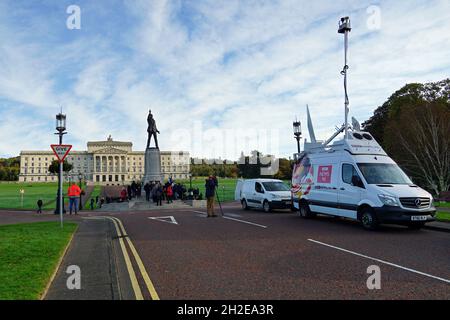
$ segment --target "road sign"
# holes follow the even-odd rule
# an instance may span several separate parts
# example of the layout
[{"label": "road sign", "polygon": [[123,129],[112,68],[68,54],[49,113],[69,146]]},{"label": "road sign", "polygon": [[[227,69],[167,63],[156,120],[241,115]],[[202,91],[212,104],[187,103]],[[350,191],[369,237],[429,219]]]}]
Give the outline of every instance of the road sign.
[{"label": "road sign", "polygon": [[66,145],[52,144],[51,147],[53,151],[57,158],[58,158],[59,162],[63,162],[65,158],[71,149],[72,147],[72,145]]}]

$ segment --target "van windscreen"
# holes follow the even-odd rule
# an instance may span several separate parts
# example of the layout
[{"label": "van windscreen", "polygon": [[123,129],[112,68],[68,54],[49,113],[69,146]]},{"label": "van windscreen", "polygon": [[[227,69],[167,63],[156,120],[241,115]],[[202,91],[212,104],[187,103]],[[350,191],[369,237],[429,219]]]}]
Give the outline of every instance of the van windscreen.
[{"label": "van windscreen", "polygon": [[290,189],[282,182],[263,182],[263,185],[266,191],[289,191]]},{"label": "van windscreen", "polygon": [[369,184],[412,184],[411,180],[408,177],[396,164],[376,163],[358,163],[358,166],[364,177]]}]

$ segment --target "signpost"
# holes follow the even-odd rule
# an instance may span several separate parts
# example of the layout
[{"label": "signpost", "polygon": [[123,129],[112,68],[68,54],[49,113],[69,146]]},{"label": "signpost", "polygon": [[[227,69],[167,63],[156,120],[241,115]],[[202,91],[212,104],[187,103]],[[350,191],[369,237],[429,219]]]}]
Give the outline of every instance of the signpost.
[{"label": "signpost", "polygon": [[59,180],[59,193],[58,197],[59,205],[59,210],[61,225],[62,228],[63,226],[63,208],[62,185],[62,181],[63,163],[65,158],[68,154],[72,147],[72,145],[52,144],[51,147],[53,151],[59,162],[59,176],[61,177]]},{"label": "signpost", "polygon": [[23,209],[23,200],[25,191],[22,187],[19,191],[21,196],[21,206]]}]

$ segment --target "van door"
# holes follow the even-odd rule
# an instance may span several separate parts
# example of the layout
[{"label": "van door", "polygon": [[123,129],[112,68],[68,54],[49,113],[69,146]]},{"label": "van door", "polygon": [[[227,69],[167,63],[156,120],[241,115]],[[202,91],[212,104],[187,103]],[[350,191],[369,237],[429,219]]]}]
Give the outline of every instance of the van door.
[{"label": "van door", "polygon": [[342,163],[341,168],[341,174],[340,185],[338,189],[338,211],[340,216],[357,219],[357,207],[360,201],[365,188],[360,176],[352,163]]},{"label": "van door", "polygon": [[313,187],[309,196],[310,207],[311,211],[324,214],[333,215],[338,215],[338,199],[337,190],[339,177],[338,172],[338,168],[339,164],[327,163],[317,164],[314,168],[315,180],[315,184]]},{"label": "van door", "polygon": [[252,206],[259,207],[257,208],[262,208],[262,204],[265,196],[265,192],[263,187],[261,183],[259,182],[255,182],[255,186],[253,191],[254,191],[252,199]]}]

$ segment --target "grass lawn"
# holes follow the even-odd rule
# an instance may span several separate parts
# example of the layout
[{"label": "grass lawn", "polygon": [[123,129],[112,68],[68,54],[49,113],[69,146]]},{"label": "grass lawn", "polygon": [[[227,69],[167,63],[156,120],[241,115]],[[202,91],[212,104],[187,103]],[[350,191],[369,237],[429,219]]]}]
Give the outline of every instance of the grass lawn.
[{"label": "grass lawn", "polygon": [[70,237],[76,229],[76,223],[65,223],[63,229],[60,228],[59,222],[40,222],[36,223],[31,223],[0,226],[0,300],[24,300],[39,299],[43,292]]},{"label": "grass lawn", "polygon": [[[221,201],[234,201],[234,193],[237,181],[237,179],[229,178],[218,178],[218,183],[219,185],[218,190],[218,194]],[[205,197],[205,179],[208,177],[204,177],[200,178],[192,178],[192,188],[199,188],[200,193]],[[190,186],[190,180],[175,180],[175,182],[184,184],[188,190]]]},{"label": "grass lawn", "polygon": [[[37,209],[37,200],[41,198],[44,204],[43,210],[55,209],[57,189],[58,187],[57,183],[0,183],[0,209]],[[21,196],[19,192],[20,188],[25,190],[23,201],[23,206],[21,202]],[[63,193],[66,193],[69,183],[63,183]]]},{"label": "grass lawn", "polygon": [[[221,201],[234,201],[234,195],[237,182],[238,179],[234,178],[218,178],[218,194]],[[199,188],[200,192],[205,196],[205,179],[208,177],[202,177],[200,178],[192,178],[192,184],[193,188]],[[189,180],[176,180],[175,182],[181,183],[185,185],[188,190],[189,188]],[[289,187],[290,181],[284,181]]]},{"label": "grass lawn", "polygon": [[98,208],[97,207],[97,205],[95,202],[96,196],[99,196],[100,199],[101,190],[101,186],[97,185],[95,185],[93,190],[90,196],[85,203],[84,208],[82,209],[86,210],[90,210],[90,199],[94,199],[94,209]]},{"label": "grass lawn", "polygon": [[439,208],[440,207],[450,208],[450,202],[440,202],[436,201],[435,203],[435,207]]},{"label": "grass lawn", "polygon": [[437,211],[436,216],[436,218],[437,220],[446,221],[450,222],[450,212]]}]

